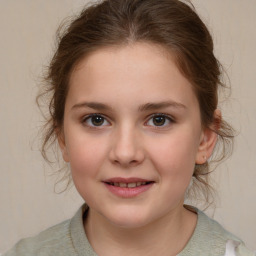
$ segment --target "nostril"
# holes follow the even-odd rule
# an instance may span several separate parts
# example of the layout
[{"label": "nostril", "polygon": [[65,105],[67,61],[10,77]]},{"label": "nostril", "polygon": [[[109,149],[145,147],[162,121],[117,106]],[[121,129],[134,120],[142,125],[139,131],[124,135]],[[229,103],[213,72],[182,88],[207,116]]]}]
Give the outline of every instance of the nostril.
[{"label": "nostril", "polygon": [[114,144],[109,153],[109,159],[110,159],[112,163],[117,164],[124,166],[135,166],[143,162],[145,156],[144,155],[143,149],[141,147],[139,148],[135,145],[128,145],[124,143],[119,142],[117,145]]},{"label": "nostril", "polygon": [[114,162],[114,163],[119,164],[126,166],[130,166],[131,164],[131,166],[136,165],[140,162],[137,160],[126,161],[123,159],[117,159],[119,160],[115,159]]}]

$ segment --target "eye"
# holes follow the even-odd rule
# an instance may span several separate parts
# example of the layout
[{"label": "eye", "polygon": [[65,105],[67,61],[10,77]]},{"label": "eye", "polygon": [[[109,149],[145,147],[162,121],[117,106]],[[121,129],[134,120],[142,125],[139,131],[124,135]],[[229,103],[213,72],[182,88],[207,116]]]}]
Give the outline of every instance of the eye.
[{"label": "eye", "polygon": [[159,127],[165,127],[169,125],[174,122],[172,118],[164,114],[154,114],[147,122],[146,124],[150,126]]},{"label": "eye", "polygon": [[106,126],[110,125],[110,124],[106,119],[105,117],[99,114],[91,114],[93,115],[86,116],[83,120],[82,122],[87,126],[91,127],[95,127]]}]

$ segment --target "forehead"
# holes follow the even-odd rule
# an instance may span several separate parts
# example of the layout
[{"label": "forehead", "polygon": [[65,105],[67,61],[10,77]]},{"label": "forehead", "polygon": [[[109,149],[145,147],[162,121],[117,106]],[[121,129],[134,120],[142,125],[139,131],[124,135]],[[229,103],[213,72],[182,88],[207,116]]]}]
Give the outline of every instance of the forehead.
[{"label": "forehead", "polygon": [[[159,45],[145,42],[139,43],[132,43],[124,45],[120,45],[105,47],[103,47],[91,52],[79,61],[75,67],[71,75],[71,84],[75,73],[76,77],[80,69],[87,69],[90,73],[91,71],[101,73],[110,71],[117,71],[116,67],[118,66],[118,72],[123,66],[128,71],[132,69],[138,69],[138,73],[142,71],[143,68],[153,67],[153,62],[157,65],[162,64],[169,60],[174,63],[174,56],[167,50],[163,47]],[[117,72],[114,74],[118,75]]]},{"label": "forehead", "polygon": [[158,98],[168,97],[175,98],[176,101],[181,101],[186,102],[195,100],[195,96],[193,92],[192,86],[188,80],[181,74],[175,62],[174,57],[171,53],[162,47],[157,45],[146,43],[137,43],[128,45],[104,48],[98,50],[83,58],[78,64],[71,75],[69,93],[76,100],[83,97],[96,97],[96,93],[99,100],[111,100],[109,93],[114,93],[116,97],[123,97],[126,95],[130,98],[141,100],[158,100]]}]

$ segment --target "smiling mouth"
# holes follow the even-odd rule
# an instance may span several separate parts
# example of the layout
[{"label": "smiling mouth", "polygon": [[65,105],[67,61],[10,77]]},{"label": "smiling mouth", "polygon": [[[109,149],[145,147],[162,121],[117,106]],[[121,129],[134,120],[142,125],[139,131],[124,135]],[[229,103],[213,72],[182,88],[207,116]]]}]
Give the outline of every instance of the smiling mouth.
[{"label": "smiling mouth", "polygon": [[106,180],[103,181],[103,182],[108,190],[113,194],[121,198],[133,198],[142,194],[146,193],[146,191],[150,190],[153,185],[156,181],[152,181],[134,177],[128,178],[117,177]]},{"label": "smiling mouth", "polygon": [[152,181],[145,181],[141,182],[132,182],[128,183],[122,182],[105,182],[106,184],[117,187],[126,188],[134,188],[142,186],[152,184],[150,183],[155,183]]}]

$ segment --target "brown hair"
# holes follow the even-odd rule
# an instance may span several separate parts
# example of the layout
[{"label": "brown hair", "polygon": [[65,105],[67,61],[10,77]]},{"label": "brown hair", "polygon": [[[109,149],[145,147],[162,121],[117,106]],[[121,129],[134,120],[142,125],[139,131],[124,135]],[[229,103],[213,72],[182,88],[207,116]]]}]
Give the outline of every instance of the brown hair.
[{"label": "brown hair", "polygon": [[[69,86],[69,78],[76,64],[89,53],[106,46],[117,46],[139,42],[148,42],[162,46],[174,56],[178,67],[182,73],[192,84],[200,106],[202,125],[206,128],[215,123],[219,129],[215,129],[219,137],[218,141],[219,145],[215,149],[214,156],[211,161],[219,162],[227,156],[232,146],[233,130],[223,119],[214,119],[214,113],[218,103],[218,89],[224,86],[221,81],[222,67],[213,54],[213,40],[207,28],[196,13],[192,4],[189,5],[177,0],[105,0],[85,8],[78,17],[71,22],[64,32],[58,34],[58,46],[50,64],[46,78],[47,86],[45,93],[40,95],[50,95],[49,111],[50,116],[46,124],[42,149],[43,156],[47,159],[47,149],[49,145],[56,141],[56,131],[61,130],[63,124],[64,108]],[[209,167],[208,163],[201,165],[195,165],[194,175],[195,185],[206,188],[203,194],[207,198],[209,187],[208,181]]]}]

